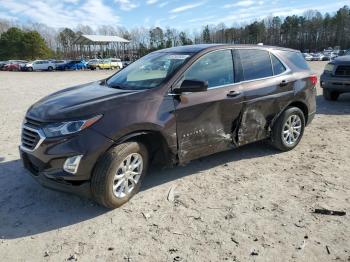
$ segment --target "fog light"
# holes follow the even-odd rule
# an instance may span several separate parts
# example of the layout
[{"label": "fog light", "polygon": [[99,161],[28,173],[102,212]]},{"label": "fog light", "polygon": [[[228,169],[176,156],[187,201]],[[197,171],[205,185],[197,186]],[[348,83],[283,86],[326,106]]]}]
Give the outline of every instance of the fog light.
[{"label": "fog light", "polygon": [[325,83],[323,82],[325,81],[321,81],[321,83],[320,83],[322,87],[323,87]]},{"label": "fog light", "polygon": [[65,171],[72,174],[76,174],[79,166],[80,161],[83,156],[84,155],[78,155],[66,159],[66,160],[63,167],[64,171]]}]

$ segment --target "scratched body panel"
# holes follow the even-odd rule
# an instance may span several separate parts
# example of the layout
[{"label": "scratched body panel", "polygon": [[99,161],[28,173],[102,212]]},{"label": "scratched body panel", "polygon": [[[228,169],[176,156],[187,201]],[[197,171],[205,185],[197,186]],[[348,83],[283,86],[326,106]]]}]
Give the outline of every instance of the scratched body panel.
[{"label": "scratched body panel", "polygon": [[231,98],[227,97],[227,93],[234,89],[240,89],[240,86],[228,86],[223,88],[211,89],[206,92],[198,93],[185,94],[175,100],[178,142],[179,140],[179,159],[183,161],[187,161],[207,154],[225,150],[233,146],[232,140],[233,126],[234,121],[239,117],[242,105],[242,96],[235,98]]},{"label": "scratched body panel", "polygon": [[[283,108],[287,106],[290,102],[294,95],[293,87],[294,77],[289,75],[274,78],[246,83],[242,84],[244,92],[244,103],[241,122],[238,132],[238,145],[242,145],[267,138],[269,135],[269,129],[271,122],[274,118]],[[282,87],[278,84],[282,81],[280,80],[288,78],[288,84]]]}]

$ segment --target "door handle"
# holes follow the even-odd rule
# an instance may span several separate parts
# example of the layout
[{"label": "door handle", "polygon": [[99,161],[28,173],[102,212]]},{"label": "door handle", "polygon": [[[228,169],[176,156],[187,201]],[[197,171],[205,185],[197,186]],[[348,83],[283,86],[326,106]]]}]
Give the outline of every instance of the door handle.
[{"label": "door handle", "polygon": [[227,97],[236,97],[240,95],[242,93],[239,91],[230,91],[227,95]]},{"label": "door handle", "polygon": [[282,80],[279,85],[281,87],[288,85],[288,81],[286,80]]}]

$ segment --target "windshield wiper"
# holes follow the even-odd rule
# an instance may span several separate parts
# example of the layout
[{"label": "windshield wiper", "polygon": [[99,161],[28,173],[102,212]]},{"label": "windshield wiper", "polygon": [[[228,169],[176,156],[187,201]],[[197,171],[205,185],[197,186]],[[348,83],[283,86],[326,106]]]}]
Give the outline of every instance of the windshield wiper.
[{"label": "windshield wiper", "polygon": [[116,84],[114,85],[108,85],[107,83],[107,86],[111,88],[124,90],[125,88],[121,85]]},{"label": "windshield wiper", "polygon": [[103,79],[102,81],[101,79],[100,85],[109,86],[107,87],[118,89],[122,89],[124,88],[120,85],[112,85],[114,84],[110,85],[107,83],[107,79]]}]

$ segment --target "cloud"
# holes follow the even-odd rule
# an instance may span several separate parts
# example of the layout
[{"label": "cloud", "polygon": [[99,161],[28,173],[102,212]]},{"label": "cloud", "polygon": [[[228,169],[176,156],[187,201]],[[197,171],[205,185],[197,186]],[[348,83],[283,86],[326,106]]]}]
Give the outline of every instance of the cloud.
[{"label": "cloud", "polygon": [[158,0],[147,0],[146,3],[146,4],[150,5],[154,4],[158,2]]},{"label": "cloud", "polygon": [[19,18],[20,17],[22,21],[42,23],[54,27],[74,27],[78,24],[87,24],[93,27],[96,27],[101,25],[112,24],[116,25],[119,24],[120,18],[111,7],[104,4],[103,0],[86,0],[81,4],[73,8],[62,1],[50,0],[38,0],[34,1],[20,0],[15,1],[9,0],[2,0],[1,7],[10,16]]},{"label": "cloud", "polygon": [[215,18],[215,16],[211,15],[210,16],[195,18],[188,20],[187,21],[188,23],[192,23],[205,22],[211,20]]},{"label": "cloud", "polygon": [[[121,10],[128,11],[132,10],[133,9],[138,7],[138,4],[136,4],[132,2],[129,0],[115,0],[115,2],[119,4]],[[153,0],[148,0],[151,1]]]},{"label": "cloud", "polygon": [[227,4],[223,6],[224,8],[239,7],[248,7],[256,4],[261,4],[264,2],[262,1],[258,1],[259,2],[257,3],[257,1],[250,0],[242,0],[232,4]]},{"label": "cloud", "polygon": [[169,4],[169,1],[166,1],[161,3],[157,6],[161,8]]},{"label": "cloud", "polygon": [[200,2],[198,3],[185,5],[175,8],[171,10],[170,9],[170,13],[177,13],[184,12],[184,11],[198,7],[204,4],[204,2]]}]

